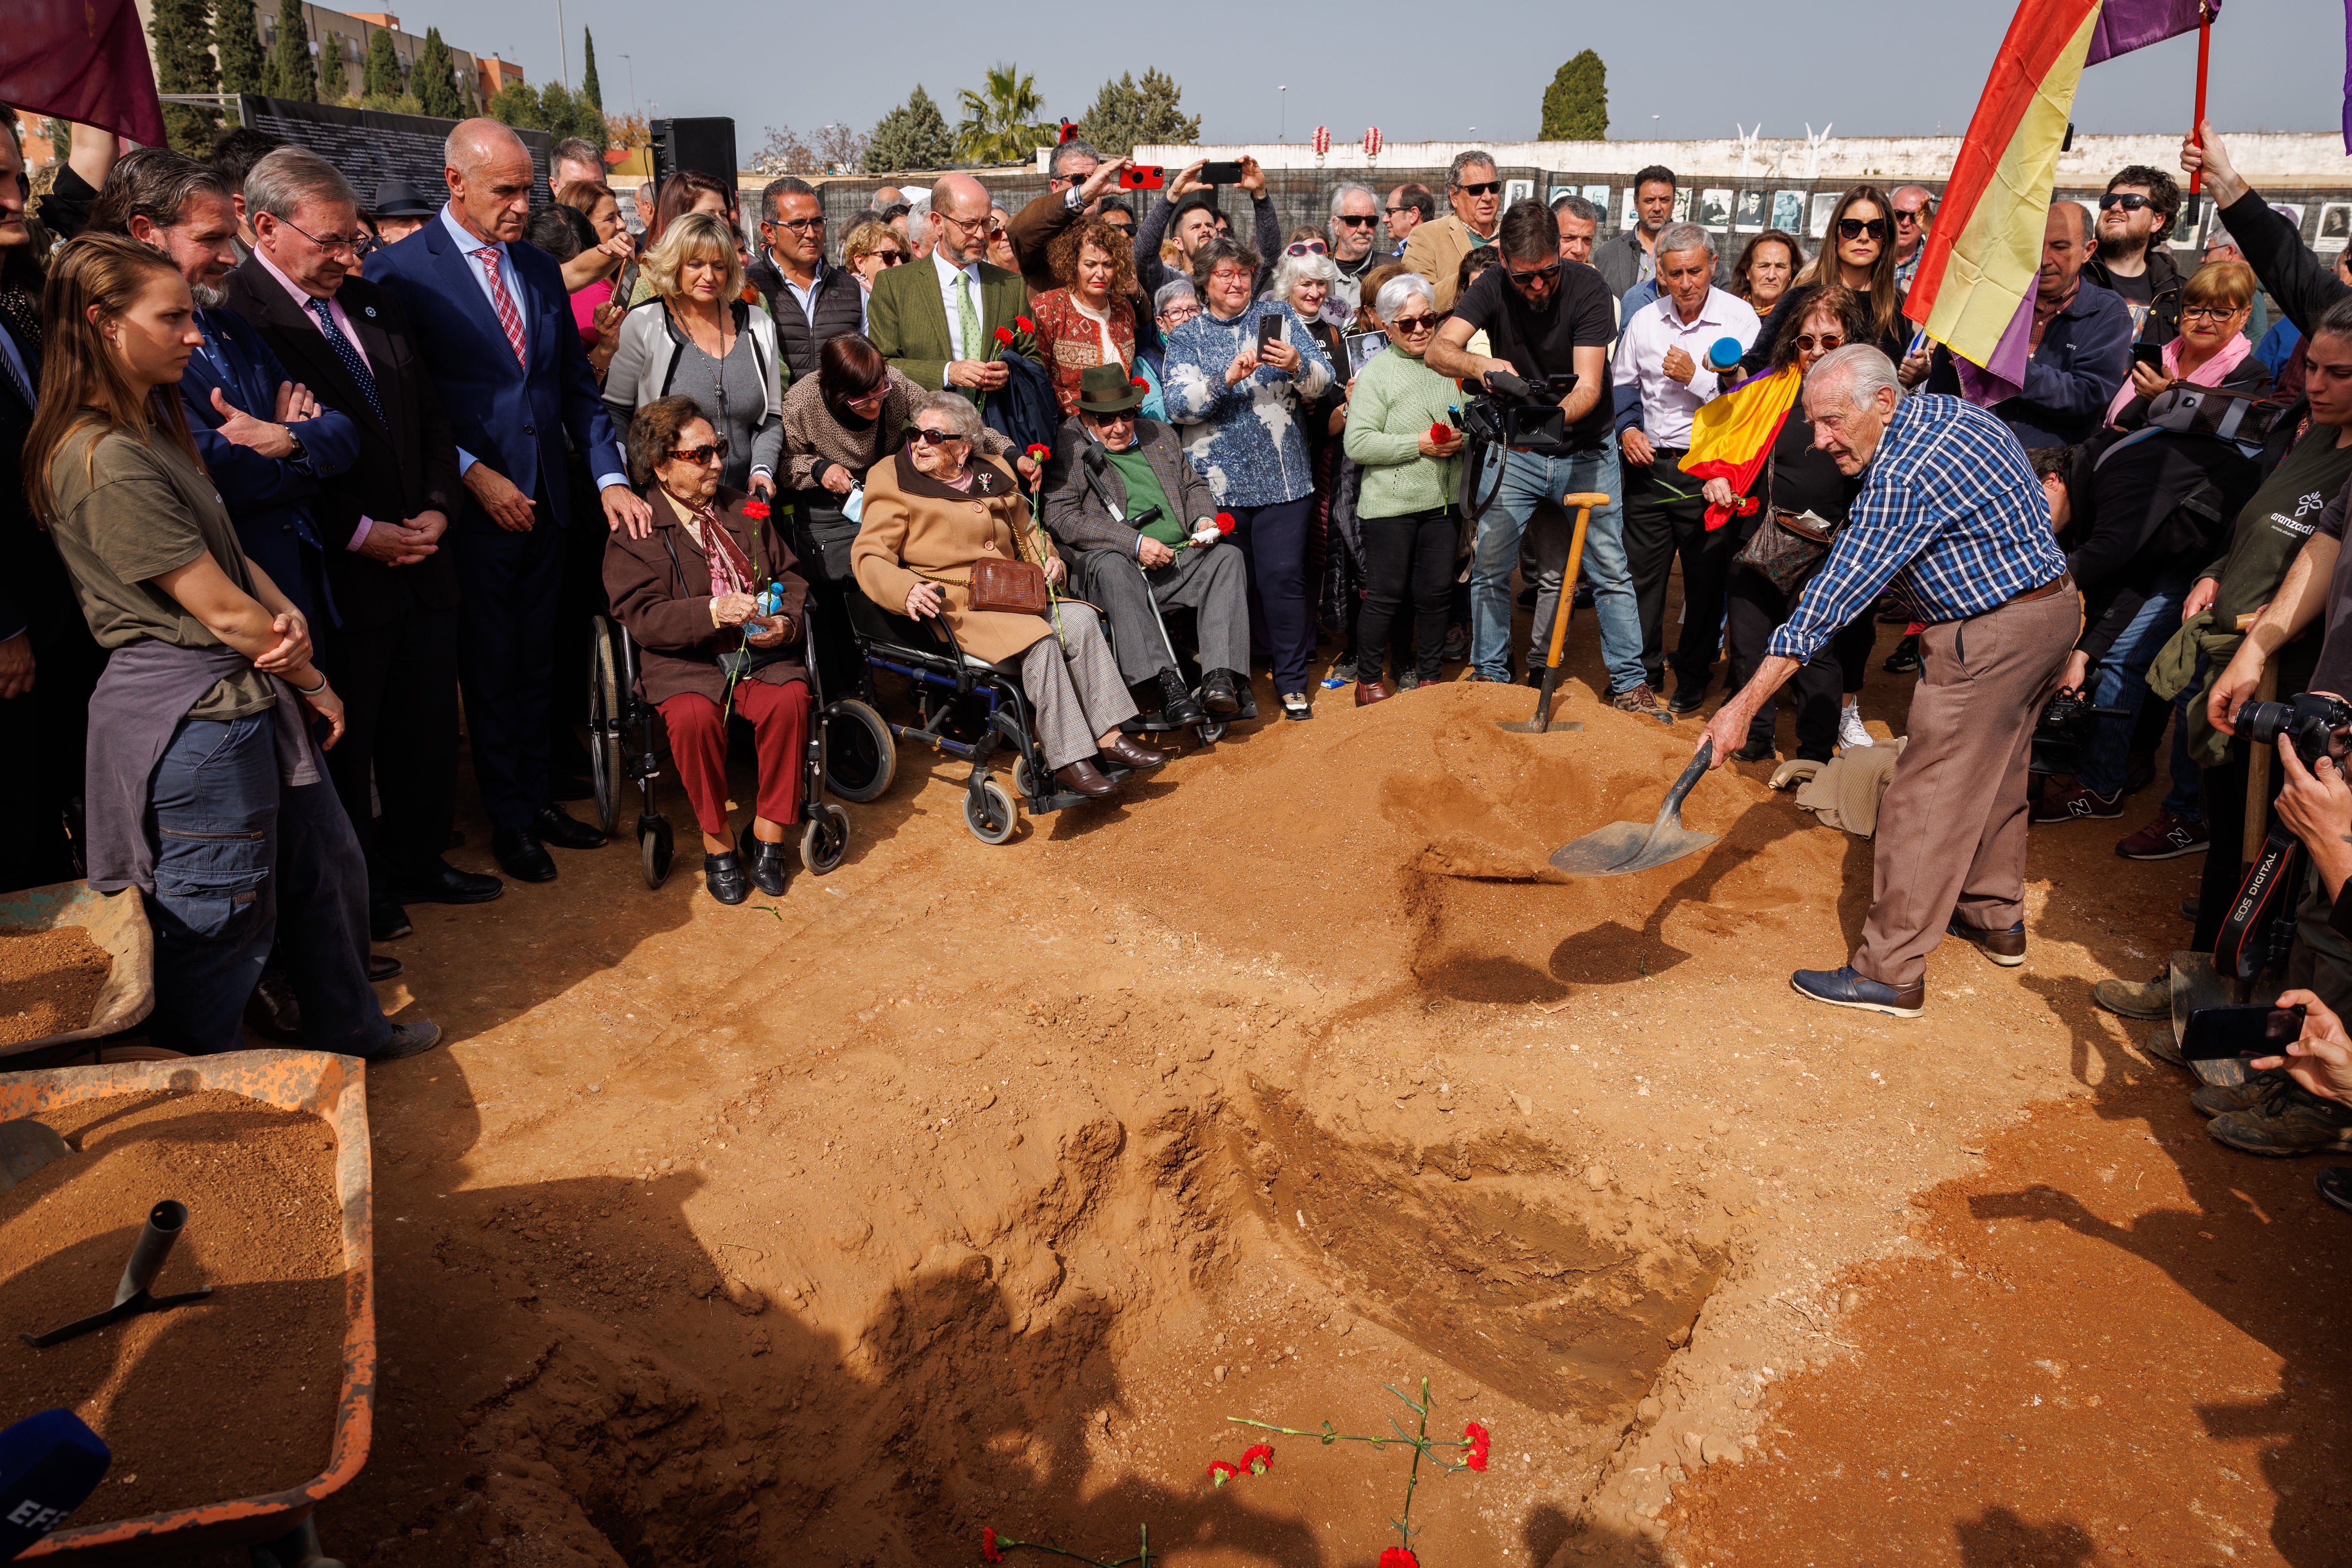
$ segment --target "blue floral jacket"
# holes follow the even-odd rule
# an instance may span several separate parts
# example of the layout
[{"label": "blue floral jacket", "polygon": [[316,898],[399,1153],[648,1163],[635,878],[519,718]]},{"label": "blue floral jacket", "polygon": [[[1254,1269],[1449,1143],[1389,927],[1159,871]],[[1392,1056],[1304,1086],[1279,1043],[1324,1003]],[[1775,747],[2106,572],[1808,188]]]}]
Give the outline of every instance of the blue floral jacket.
[{"label": "blue floral jacket", "polygon": [[[1178,327],[1169,337],[1161,381],[1168,416],[1185,441],[1185,450],[1222,505],[1245,507],[1273,506],[1311,494],[1312,471],[1303,418],[1336,377],[1332,363],[1306,325],[1287,304],[1259,299],[1239,317],[1225,321],[1204,310]],[[1263,365],[1238,383],[1227,386],[1224,373],[1245,345],[1255,345],[1260,317],[1271,314],[1282,319],[1284,340],[1302,356],[1296,377]]]}]

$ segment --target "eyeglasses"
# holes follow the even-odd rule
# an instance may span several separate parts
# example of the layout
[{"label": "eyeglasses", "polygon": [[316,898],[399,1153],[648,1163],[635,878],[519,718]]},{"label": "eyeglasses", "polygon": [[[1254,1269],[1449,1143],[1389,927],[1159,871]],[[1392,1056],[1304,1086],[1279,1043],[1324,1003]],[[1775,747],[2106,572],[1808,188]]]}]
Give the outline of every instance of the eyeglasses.
[{"label": "eyeglasses", "polygon": [[1241,283],[1245,284],[1252,280],[1252,274],[1244,270],[1233,267],[1220,267],[1212,273],[1210,282],[1224,284]]},{"label": "eyeglasses", "polygon": [[1465,183],[1457,185],[1454,188],[1462,193],[1475,195],[1494,194],[1498,193],[1501,188],[1501,181],[1496,180],[1477,183]]},{"label": "eyeglasses", "polygon": [[1286,247],[1286,254],[1293,257],[1309,255],[1322,256],[1328,254],[1325,243],[1319,240],[1290,243]]},{"label": "eyeglasses", "polygon": [[2102,195],[2098,204],[2102,212],[2120,206],[2126,212],[2136,212],[2153,204],[2149,197],[2134,193],[2109,192]]},{"label": "eyeglasses", "polygon": [[1516,284],[1526,285],[1540,281],[1548,283],[1557,279],[1562,273],[1564,263],[1556,260],[1547,266],[1538,268],[1525,270],[1505,266],[1507,276]]},{"label": "eyeglasses", "polygon": [[1862,220],[1851,218],[1842,218],[1838,225],[1840,236],[1846,240],[1859,239],[1866,235],[1871,238],[1883,240],[1887,235],[1888,228],[1885,219]]},{"label": "eyeglasses", "polygon": [[1410,213],[1418,215],[1419,208],[1412,206],[1391,206],[1384,209],[1385,214],[1391,218]]},{"label": "eyeglasses", "polygon": [[1391,319],[1389,325],[1393,331],[1405,335],[1418,335],[1423,332],[1435,330],[1450,319],[1452,312],[1433,312],[1416,317],[1398,317]]},{"label": "eyeglasses", "polygon": [[769,220],[764,226],[789,229],[805,235],[820,231],[824,227],[826,220],[821,215],[815,217],[787,220],[780,219]]},{"label": "eyeglasses", "polygon": [[672,460],[703,467],[728,455],[729,444],[723,438],[712,444],[688,448],[672,449],[668,455]]},{"label": "eyeglasses", "polygon": [[1335,217],[1336,222],[1350,227],[1369,226],[1376,224],[1379,220],[1377,216],[1372,214],[1339,214]]},{"label": "eyeglasses", "polygon": [[278,221],[330,254],[347,252],[359,255],[367,239],[366,235],[317,236],[311,235],[281,216]]},{"label": "eyeglasses", "polygon": [[1160,319],[1171,327],[1182,324],[1199,315],[1200,308],[1197,302],[1189,300],[1181,304],[1172,305],[1160,314]]},{"label": "eyeglasses", "polygon": [[911,440],[926,445],[935,446],[963,438],[956,433],[912,425],[908,425],[907,433]]},{"label": "eyeglasses", "polygon": [[993,214],[987,214],[971,220],[962,220],[935,209],[932,214],[946,223],[953,225],[968,237],[975,237],[984,234],[987,225],[993,221]]},{"label": "eyeglasses", "polygon": [[1842,346],[1844,340],[1841,334],[1825,334],[1818,336],[1811,334],[1800,334],[1794,340],[1796,347],[1801,351],[1811,351],[1817,347],[1825,351],[1836,349]]},{"label": "eyeglasses", "polygon": [[856,407],[876,402],[886,397],[889,390],[889,384],[887,379],[863,393],[845,400],[849,406]]},{"label": "eyeglasses", "polygon": [[2202,320],[2217,323],[2225,321],[2249,307],[2220,305],[2185,307],[2180,313],[2183,320]]}]

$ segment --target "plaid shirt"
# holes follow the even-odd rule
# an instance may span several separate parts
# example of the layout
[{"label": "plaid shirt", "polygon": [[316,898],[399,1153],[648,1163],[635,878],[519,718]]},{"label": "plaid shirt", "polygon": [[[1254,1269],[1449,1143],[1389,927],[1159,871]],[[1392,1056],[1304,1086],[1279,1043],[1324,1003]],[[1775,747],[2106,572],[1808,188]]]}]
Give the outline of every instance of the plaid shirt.
[{"label": "plaid shirt", "polygon": [[1822,567],[1803,590],[1788,621],[1769,637],[1767,653],[1804,664],[1833,632],[1866,610],[1889,582],[1916,620],[1933,623],[1979,615],[2063,576],[2068,566],[2053,538],[2047,500],[2014,435],[1993,415],[1956,397],[1929,394],[1905,398],[1888,421],[1843,529]]}]

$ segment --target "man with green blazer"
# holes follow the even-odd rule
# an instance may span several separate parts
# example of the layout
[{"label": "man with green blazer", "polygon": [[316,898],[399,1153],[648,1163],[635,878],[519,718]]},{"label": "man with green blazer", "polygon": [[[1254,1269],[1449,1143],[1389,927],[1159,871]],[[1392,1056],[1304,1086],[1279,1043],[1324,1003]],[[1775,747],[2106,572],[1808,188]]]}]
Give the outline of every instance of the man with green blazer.
[{"label": "man with green blazer", "polygon": [[984,185],[970,175],[951,172],[936,182],[927,222],[932,250],[929,260],[885,269],[876,281],[868,304],[867,336],[891,366],[924,387],[937,390],[950,386],[973,393],[1003,388],[1010,373],[997,360],[1005,352],[1020,351],[1043,365],[1034,334],[1022,334],[1018,349],[1002,350],[994,334],[1001,329],[1019,334],[1014,319],[1028,310],[1027,289],[1019,275],[988,264],[984,257],[992,204]]}]

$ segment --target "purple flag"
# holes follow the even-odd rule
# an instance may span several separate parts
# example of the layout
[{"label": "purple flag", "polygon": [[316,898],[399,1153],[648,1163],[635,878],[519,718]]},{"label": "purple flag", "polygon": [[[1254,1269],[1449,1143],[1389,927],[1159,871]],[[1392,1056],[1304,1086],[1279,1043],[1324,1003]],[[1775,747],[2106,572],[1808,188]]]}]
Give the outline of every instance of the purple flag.
[{"label": "purple flag", "polygon": [[2347,154],[2352,154],[2352,0],[2347,0],[2347,59],[2346,78],[2346,100],[2343,111],[2343,129],[2345,143]]},{"label": "purple flag", "polygon": [[102,127],[147,145],[163,145],[166,135],[143,31],[132,0],[8,0],[13,13],[8,28],[0,29],[0,97],[17,110]]},{"label": "purple flag", "polygon": [[[2106,0],[2095,25],[2085,65],[2095,64],[2199,28],[2200,18],[2200,0]],[[2205,0],[2204,13],[2217,19],[2221,0]]]}]

